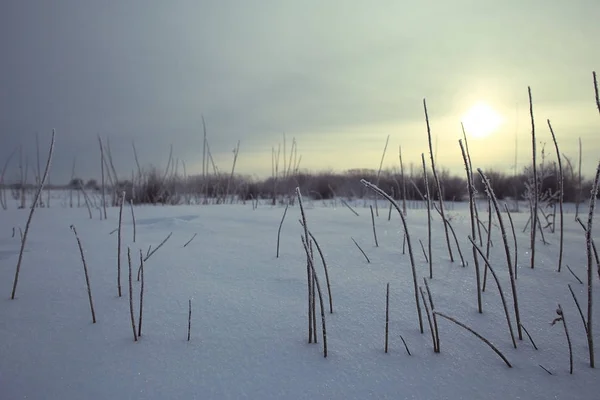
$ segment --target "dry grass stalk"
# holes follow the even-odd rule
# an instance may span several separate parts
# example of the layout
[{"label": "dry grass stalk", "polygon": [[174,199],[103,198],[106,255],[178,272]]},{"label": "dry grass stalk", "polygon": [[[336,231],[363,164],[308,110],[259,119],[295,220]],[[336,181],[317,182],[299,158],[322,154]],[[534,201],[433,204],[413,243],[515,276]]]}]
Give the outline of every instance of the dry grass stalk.
[{"label": "dry grass stalk", "polygon": [[191,299],[189,299],[188,304],[188,322],[187,337],[187,341],[190,341],[191,337],[191,318],[192,312]]},{"label": "dry grass stalk", "polygon": [[503,205],[508,216],[512,232],[514,245],[514,279],[517,280],[518,268],[518,243],[514,225],[512,217],[509,209],[506,203]]},{"label": "dry grass stalk", "polygon": [[197,233],[193,233],[195,234],[185,243],[183,247],[185,248],[186,247],[190,244],[197,235]]},{"label": "dry grass stalk", "polygon": [[344,199],[340,198],[340,202],[344,205],[357,216],[359,216],[359,214],[347,203]]},{"label": "dry grass stalk", "polygon": [[385,336],[385,353],[388,353],[389,333],[389,290],[390,286],[389,281],[386,286],[386,309]]},{"label": "dry grass stalk", "polygon": [[372,222],[372,226],[374,238],[376,248],[377,247],[379,247],[376,230],[374,215],[373,208],[371,204],[370,206],[371,216]]},{"label": "dry grass stalk", "polygon": [[279,258],[280,241],[280,237],[282,228],[284,221],[286,215],[288,210],[289,204],[286,204],[282,218],[279,225],[277,237],[277,243],[276,254],[276,258]]},{"label": "dry grass stalk", "polygon": [[532,134],[532,170],[534,183],[533,186],[533,199],[531,221],[531,268],[533,269],[535,265],[535,245],[538,220],[539,182],[538,184],[536,150],[535,121],[533,111],[533,103],[532,99],[531,88],[528,86],[529,105]]},{"label": "dry grass stalk", "polygon": [[436,353],[438,352],[437,348],[437,344],[435,331],[433,326],[431,313],[429,307],[427,300],[424,293],[423,288],[419,285],[419,289],[425,310],[430,331],[432,340],[432,344],[434,352]]},{"label": "dry grass stalk", "polygon": [[[466,268],[467,264],[464,259],[460,244],[455,231],[450,222],[447,218],[443,218],[445,224],[447,224],[449,229],[452,234],[456,244],[460,259],[461,259],[461,266]],[[433,204],[433,205],[437,212],[441,215],[440,211],[436,204]]]},{"label": "dry grass stalk", "polygon": [[572,345],[569,334],[564,313],[560,304],[558,304],[558,307],[555,313],[559,316],[552,321],[551,325],[555,325],[558,322],[562,321],[568,345],[569,353],[570,374],[573,374],[573,358]]},{"label": "dry grass stalk", "polygon": [[11,297],[14,301],[23,255],[30,226],[36,206],[43,190],[43,188],[47,179],[51,164],[54,149],[55,139],[55,130],[53,130],[51,140],[47,161],[43,176],[37,189],[33,204],[30,210],[23,235],[21,240],[21,244],[16,268]]},{"label": "dry grass stalk", "polygon": [[538,350],[538,348],[535,343],[532,337],[525,327],[526,326],[521,325],[521,327],[526,334],[535,350]]},{"label": "dry grass stalk", "polygon": [[129,246],[127,252],[128,256],[128,272],[129,294],[129,301],[130,315],[131,321],[134,340],[136,343],[138,339],[135,322],[133,303],[133,298],[132,275],[131,252]]},{"label": "dry grass stalk", "polygon": [[446,319],[454,323],[470,332],[490,347],[505,363],[510,369],[512,366],[505,356],[488,340],[484,337],[475,331],[471,328],[455,319],[443,313],[436,311],[434,313],[445,319]]},{"label": "dry grass stalk", "polygon": [[390,196],[377,186],[363,179],[362,178],[361,183],[388,200],[396,209],[400,215],[404,230],[404,236],[408,247],[413,279],[413,284],[415,300],[419,323],[420,332],[424,334],[423,321],[418,290],[416,266],[406,219],[399,205]]},{"label": "dry grass stalk", "polygon": [[[491,200],[488,196],[488,225],[486,230],[487,236],[485,258],[489,259],[491,241],[492,221],[492,207]],[[482,292],[485,292],[486,287],[487,283],[487,277],[488,265],[486,262],[486,266],[484,270],[483,284],[482,288]]]},{"label": "dry grass stalk", "polygon": [[[474,182],[474,175],[470,153],[469,148],[466,132],[463,124],[461,121],[461,127],[463,135],[464,143],[464,151],[463,158],[466,166],[468,162],[468,172],[471,177],[471,182]],[[481,226],[480,222],[476,227],[478,235],[479,243],[480,246],[483,246],[483,241],[482,239]],[[477,202],[475,201],[473,205],[474,210],[475,220],[479,222],[479,215]],[[461,148],[462,151],[462,145]]]},{"label": "dry grass stalk", "polygon": [[309,265],[312,273],[312,277],[316,286],[319,297],[321,315],[322,325],[323,345],[323,349],[324,357],[326,358],[328,353],[327,342],[326,320],[325,317],[324,305],[321,288],[314,266],[314,262],[310,255],[310,251],[307,244],[305,237],[303,235],[302,240],[305,251],[307,255]]},{"label": "dry grass stalk", "polygon": [[485,263],[487,267],[490,271],[496,283],[500,296],[506,318],[509,331],[514,348],[518,348],[517,347],[514,334],[509,312],[502,288],[500,282],[487,257],[483,253],[483,252],[475,243],[473,239],[469,235],[469,240],[475,247],[481,256]]},{"label": "dry grass stalk", "polygon": [[588,328],[586,320],[579,302],[570,284],[568,284],[568,287],[571,294],[575,303],[582,321],[583,326],[586,333],[587,335]]},{"label": "dry grass stalk", "polygon": [[[163,246],[169,239],[172,235],[173,232],[170,232],[160,244],[155,248],[150,251],[151,247],[151,244],[149,247],[146,255],[143,261],[145,262]],[[141,264],[138,268],[137,274],[137,278],[138,282],[140,280],[141,268]]]},{"label": "dry grass stalk", "polygon": [[[470,169],[468,157],[461,139],[458,144],[460,145],[466,172],[468,184],[469,202],[471,229],[471,236],[476,238],[477,230],[475,200],[473,177],[472,173]],[[478,255],[475,246],[472,246],[472,251],[474,263],[475,264],[476,280],[477,298],[478,312],[482,313],[481,283],[479,261]]]},{"label": "dry grass stalk", "polygon": [[351,237],[352,240],[359,250],[360,250],[367,262],[368,263],[370,263],[370,260],[366,253],[364,251],[356,241],[355,239]]},{"label": "dry grass stalk", "polygon": [[595,368],[593,333],[592,335],[593,328],[592,318],[593,316],[593,292],[592,288],[593,270],[592,237],[593,220],[600,179],[600,162],[597,167],[596,173],[591,192],[590,198],[586,236],[587,268],[587,288],[588,296],[587,319],[587,332],[590,368]]},{"label": "dry grass stalk", "polygon": [[83,265],[86,283],[92,318],[93,323],[96,323],[96,317],[93,302],[90,283],[88,271],[86,262],[82,245],[77,233],[75,226],[71,224],[70,229],[73,231],[77,241]]},{"label": "dry grass stalk", "polygon": [[104,154],[104,147],[100,135],[98,135],[99,147],[100,147],[101,165],[101,199],[104,215],[104,219],[107,219],[106,195],[105,190],[105,163],[106,165]]},{"label": "dry grass stalk", "polygon": [[507,268],[508,268],[511,285],[516,322],[518,329],[518,334],[519,340],[522,340],[521,322],[518,302],[518,298],[513,268],[512,269],[511,256],[506,231],[498,202],[495,194],[488,179],[484,174],[481,169],[478,168],[478,172],[481,177],[487,193],[492,200],[495,209],[498,222],[502,235],[507,262]]},{"label": "dry grass stalk", "polygon": [[425,249],[421,239],[419,239],[419,242],[425,259],[426,263],[429,263],[429,259],[428,257]]},{"label": "dry grass stalk", "polygon": [[326,281],[328,292],[330,311],[330,313],[333,313],[333,309],[332,296],[330,282],[327,265],[324,255],[318,242],[314,236],[311,231],[308,231],[310,237],[314,243],[317,248],[319,254],[322,261],[326,278]]},{"label": "dry grass stalk", "polygon": [[402,341],[409,356],[411,356],[412,355],[403,336],[401,334],[400,337]]},{"label": "dry grass stalk", "polygon": [[566,266],[568,270],[572,275],[579,283],[583,285],[584,283],[574,272],[570,267],[568,264]]},{"label": "dry grass stalk", "polygon": [[406,185],[404,173],[404,169],[402,157],[402,153],[401,146],[399,146],[399,155],[400,169],[402,185],[402,210],[405,216],[406,216],[407,212],[406,203],[407,192],[406,191]]},{"label": "dry grass stalk", "polygon": [[[386,141],[382,155],[377,175],[376,185],[379,185],[381,173],[385,156],[387,149],[389,143],[390,135],[388,135]],[[379,216],[377,198],[375,196],[375,205],[378,218]]]},{"label": "dry grass stalk", "polygon": [[145,284],[144,275],[144,264],[142,251],[141,248],[139,254],[140,254],[141,276],[140,299],[139,321],[138,319],[138,337],[142,337],[142,326],[143,308],[144,288]]},{"label": "dry grass stalk", "polygon": [[431,310],[433,314],[432,316],[434,327],[434,331],[436,347],[435,352],[440,353],[440,341],[438,325],[437,321],[437,317],[435,313],[435,307],[433,302],[433,298],[429,287],[427,279],[424,277],[423,279],[428,297],[429,303],[431,307]]},{"label": "dry grass stalk", "polygon": [[[313,300],[312,291],[312,272],[310,261],[310,254],[307,243],[305,244],[305,248],[307,259],[307,277],[308,311],[308,343],[312,343],[313,337],[313,328],[316,329],[316,326],[313,326],[312,309],[312,298]],[[298,201],[301,214],[301,220],[302,226],[304,230],[304,237],[307,241],[309,237],[308,230],[307,221],[303,204],[302,195],[299,187],[295,189]]]},{"label": "dry grass stalk", "polygon": [[[443,195],[440,182],[439,177],[436,170],[435,163],[435,159],[432,144],[430,124],[428,114],[427,108],[426,99],[423,99],[423,103],[426,121],[427,129],[428,140],[432,170],[433,175],[437,190],[439,202],[440,211],[442,215],[442,220],[446,219],[445,218],[444,213],[444,206]],[[449,235],[448,228],[446,224],[444,224],[445,237],[449,255],[451,262],[454,262],[454,259],[451,246]],[[432,278],[431,270],[430,272],[430,278]],[[430,257],[431,260],[431,254]]]},{"label": "dry grass stalk", "polygon": [[[431,280],[433,277],[433,268],[432,245],[432,241],[431,218],[431,200],[426,166],[424,154],[422,152],[421,156],[422,162],[423,176],[426,193],[427,220],[428,234],[428,255],[425,256],[429,267],[429,276]],[[444,219],[443,215],[441,219]],[[442,210],[439,211],[443,212]]]},{"label": "dry grass stalk", "polygon": [[131,199],[130,202],[129,201],[131,211],[133,226],[133,243],[137,242],[136,241],[136,220],[134,210],[133,202]]},{"label": "dry grass stalk", "polygon": [[558,168],[559,175],[558,176],[559,205],[560,217],[559,221],[560,227],[559,252],[558,267],[558,272],[560,272],[562,266],[564,246],[564,214],[563,210],[564,190],[564,178],[562,164],[562,160],[557,142],[554,131],[551,124],[549,118],[547,121],[549,129],[551,133],[557,156]]},{"label": "dry grass stalk", "polygon": [[122,215],[123,207],[125,200],[125,192],[123,191],[122,193],[119,212],[118,236],[117,257],[117,278],[118,296],[120,297],[122,296],[121,283],[121,254],[122,232]]}]

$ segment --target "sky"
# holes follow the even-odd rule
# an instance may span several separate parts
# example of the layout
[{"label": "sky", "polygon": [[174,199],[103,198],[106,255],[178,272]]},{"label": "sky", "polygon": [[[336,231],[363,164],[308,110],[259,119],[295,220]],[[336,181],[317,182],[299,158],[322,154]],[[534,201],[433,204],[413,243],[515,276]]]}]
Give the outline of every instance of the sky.
[{"label": "sky", "polygon": [[[68,182],[74,162],[77,177],[97,178],[101,172],[97,136],[109,139],[117,172],[128,177],[135,166],[131,143],[135,143],[141,164],[165,167],[171,144],[176,158],[185,162],[188,174],[200,172],[202,163],[202,115],[206,122],[208,141],[219,169],[230,170],[237,141],[241,141],[237,172],[260,177],[270,176],[272,148],[295,138],[303,168],[313,171],[341,171],[353,168],[377,168],[388,134],[391,138],[383,167],[397,167],[399,145],[406,164],[417,163],[428,148],[422,99],[427,102],[438,167],[464,174],[458,141],[462,135],[460,123],[472,105],[483,102],[498,113],[503,123],[485,138],[468,135],[474,166],[510,172],[517,152],[518,169],[530,163],[532,146],[527,87],[532,89],[538,141],[545,144],[549,161],[555,157],[546,120],[551,119],[562,153],[577,161],[578,138],[582,138],[584,175],[593,175],[600,151],[600,115],[595,105],[591,71],[600,71],[600,53],[598,49],[600,1],[509,0],[321,1],[264,0],[260,1],[58,0],[3,0],[0,5],[0,166],[14,149],[22,145],[24,160],[34,166],[37,133],[42,154],[48,149],[52,129],[56,130],[56,148],[50,182]],[[13,180],[18,174],[16,157],[9,166],[6,179]]]}]

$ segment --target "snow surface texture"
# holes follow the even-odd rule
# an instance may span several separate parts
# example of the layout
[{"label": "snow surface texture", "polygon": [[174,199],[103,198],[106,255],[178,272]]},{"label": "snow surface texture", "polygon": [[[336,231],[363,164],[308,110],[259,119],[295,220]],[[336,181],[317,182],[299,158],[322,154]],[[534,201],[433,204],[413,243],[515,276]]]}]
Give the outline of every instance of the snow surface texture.
[{"label": "snow surface texture", "polygon": [[[470,228],[467,204],[450,205],[448,212],[469,265],[462,268],[455,250],[456,262],[450,263],[439,216],[433,220],[434,279],[429,282],[437,309],[467,324],[494,343],[514,365],[509,369],[491,349],[461,327],[439,318],[441,354],[434,354],[424,313],[425,334],[419,333],[408,253],[403,256],[401,222],[395,210],[388,222],[387,206],[381,201],[376,222],[380,247],[374,247],[369,209],[361,201],[354,204],[361,216],[357,217],[341,204],[305,201],[308,223],[328,259],[335,313],[327,315],[329,355],[323,358],[319,315],[319,344],[307,344],[306,260],[300,239],[299,208],[290,206],[282,231],[280,258],[275,258],[277,230],[284,207],[238,205],[159,207],[136,207],[137,241],[133,243],[130,209],[124,209],[122,269],[123,297],[117,297],[117,233],[118,209],[111,207],[108,221],[90,220],[85,209],[53,208],[36,210],[24,256],[16,299],[9,300],[19,248],[18,228],[24,225],[28,210],[0,211],[0,399],[370,399],[597,399],[600,395],[600,372],[589,367],[587,346],[583,326],[566,284],[571,284],[585,311],[586,289],[566,270],[566,263],[585,282],[586,259],[584,234],[570,213],[565,218],[565,267],[557,274],[558,234],[545,233],[550,245],[538,244],[536,269],[529,269],[529,232],[522,233],[528,214],[514,214],[519,242],[518,290],[522,321],[539,348],[537,352],[525,336],[513,350],[497,288],[490,277],[483,299],[484,314],[477,313],[475,274],[467,238]],[[171,231],[174,235],[145,264],[144,319],[142,337],[134,343],[130,322],[127,283],[127,246],[131,247],[136,269],[140,249],[157,246]],[[418,240],[427,245],[426,210],[410,210],[407,214],[420,280],[429,273]],[[503,285],[514,325],[509,279],[500,233],[494,227],[491,260]],[[98,323],[92,324],[82,263],[70,225],[75,224],[85,250]],[[562,325],[551,326],[559,302],[563,307],[573,343],[574,375],[569,375],[568,349]],[[390,352],[384,354],[385,286],[390,281]],[[192,299],[191,341],[187,341],[188,299]],[[369,265],[350,239],[354,237],[372,260]],[[134,307],[138,315],[140,283],[134,282]],[[323,287],[325,280],[320,259],[316,255],[316,265]],[[413,356],[407,355],[399,335],[404,337]],[[594,272],[596,299],[600,298],[597,276]],[[595,321],[600,321],[599,305],[594,312]],[[185,249],[183,245],[197,232],[197,236]]]}]

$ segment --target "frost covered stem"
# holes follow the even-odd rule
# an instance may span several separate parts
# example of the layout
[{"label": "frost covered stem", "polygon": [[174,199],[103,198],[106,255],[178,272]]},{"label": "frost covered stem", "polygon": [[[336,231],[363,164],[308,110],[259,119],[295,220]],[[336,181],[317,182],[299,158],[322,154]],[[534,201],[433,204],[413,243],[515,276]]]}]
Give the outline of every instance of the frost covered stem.
[{"label": "frost covered stem", "polygon": [[370,189],[374,191],[389,201],[399,213],[401,218],[404,230],[404,235],[408,248],[413,278],[414,294],[418,317],[420,332],[424,334],[423,320],[419,296],[416,267],[410,236],[405,216],[397,203],[390,196],[377,186],[363,179],[362,178],[361,183]]},{"label": "frost covered stem", "polygon": [[28,233],[35,209],[40,197],[47,179],[51,164],[54,149],[55,139],[55,130],[53,130],[52,134],[50,147],[44,173],[39,185],[31,208],[29,214],[22,237],[20,250],[16,268],[11,297],[14,301],[23,255]]},{"label": "frost covered stem", "polygon": [[[423,99],[423,103],[426,121],[429,149],[433,175],[435,182],[438,195],[440,210],[442,216],[442,220],[444,220],[444,204],[440,181],[436,170],[435,163],[435,159],[433,151],[430,126],[427,108],[426,99]],[[454,262],[450,239],[447,225],[444,224],[445,237],[449,255],[451,262]],[[429,278],[432,278],[431,274]]]},{"label": "frost covered stem", "polygon": [[385,353],[388,353],[389,333],[389,291],[390,285],[388,281],[386,288],[386,314],[385,319],[386,317],[385,326]]},{"label": "frost covered stem", "polygon": [[125,192],[123,191],[122,193],[119,212],[118,236],[117,255],[117,278],[118,296],[120,297],[122,296],[121,283],[121,254],[122,232],[122,217],[123,207],[125,200]]},{"label": "frost covered stem", "polygon": [[139,320],[138,321],[138,337],[142,337],[142,325],[143,309],[144,287],[144,267],[143,254],[141,248],[140,250],[140,254],[141,276],[140,298],[140,300]]},{"label": "frost covered stem", "polygon": [[[312,273],[310,265],[310,253],[308,249],[308,245],[306,245],[307,265],[307,283],[308,305],[308,342],[312,344],[313,332],[313,327],[314,329],[312,321],[313,321],[312,312]],[[302,224],[304,231],[304,238],[308,239],[309,238],[307,222],[304,208],[303,206],[302,195],[299,187],[296,187],[296,193],[301,214],[301,218]]]},{"label": "frost covered stem", "polygon": [[519,340],[522,340],[522,334],[521,323],[516,285],[514,277],[514,272],[512,267],[511,258],[507,235],[500,209],[497,199],[488,179],[484,174],[481,169],[478,168],[478,172],[481,177],[487,192],[488,196],[492,199],[492,203],[496,211],[497,220],[501,230],[507,262],[507,266],[510,279],[513,298],[514,308]]},{"label": "frost covered stem", "polygon": [[287,203],[285,208],[284,211],[282,218],[279,225],[277,237],[277,243],[276,254],[276,258],[279,258],[280,241],[280,237],[282,228],[289,205],[289,203]]},{"label": "frost covered stem", "polygon": [[594,354],[593,334],[592,333],[593,329],[592,318],[593,315],[592,308],[593,303],[592,298],[593,289],[592,285],[593,275],[592,235],[593,222],[596,200],[600,178],[600,162],[597,167],[596,173],[591,192],[587,226],[586,235],[587,269],[587,285],[588,297],[587,320],[587,334],[589,354],[590,364],[591,369],[595,367]]},{"label": "frost covered stem", "polygon": [[559,221],[560,225],[559,253],[558,266],[558,272],[561,271],[563,255],[564,245],[564,215],[563,211],[564,191],[564,179],[561,156],[555,135],[550,121],[548,118],[547,122],[551,133],[557,156],[559,173],[558,179],[559,201],[559,205],[560,217]]},{"label": "frost covered stem", "polygon": [[81,242],[78,236],[75,226],[71,225],[70,227],[74,233],[78,244],[83,265],[86,283],[91,312],[92,318],[93,323],[96,323],[96,319],[91,290],[90,282],[88,272],[86,261],[84,255],[84,253]]},{"label": "frost covered stem", "polygon": [[191,316],[192,312],[191,299],[189,299],[188,304],[188,322],[187,337],[187,341],[190,341],[191,335]]},{"label": "frost covered stem", "polygon": [[316,285],[318,296],[319,294],[320,307],[322,323],[323,347],[323,352],[326,359],[328,351],[327,344],[327,337],[326,324],[324,304],[322,294],[321,287],[314,267],[314,263],[312,258],[310,255],[310,251],[308,247],[307,242],[303,235],[302,240],[305,251],[307,255],[308,263],[312,273],[312,277]]},{"label": "frost covered stem", "polygon": [[482,251],[475,243],[473,239],[469,235],[469,240],[477,250],[485,262],[487,267],[491,273],[496,283],[501,299],[508,325],[509,331],[514,348],[517,348],[517,346],[511,321],[510,316],[504,295],[500,282],[497,276],[488,260],[488,257],[484,256]]},{"label": "frost covered stem", "polygon": [[532,170],[534,183],[533,186],[533,199],[531,221],[531,268],[533,269],[535,265],[535,250],[536,232],[538,220],[537,218],[538,214],[538,181],[536,159],[536,148],[535,125],[532,96],[530,87],[528,87],[529,106],[532,134]]},{"label": "frost covered stem", "polygon": [[570,374],[573,374],[573,359],[572,346],[564,314],[564,313],[560,304],[559,303],[556,312],[558,316],[559,317],[555,318],[552,322],[552,326],[558,322],[562,321],[568,346],[569,352],[569,354]]},{"label": "frost covered stem", "polygon": [[491,342],[481,335],[466,325],[451,317],[444,314],[436,311],[433,313],[454,323],[470,332],[490,347],[505,363],[510,369],[512,366],[506,358]]},{"label": "frost covered stem", "polygon": [[370,209],[372,222],[372,226],[374,238],[375,246],[378,247],[379,247],[376,230],[374,215],[373,209],[372,205],[370,205]]},{"label": "frost covered stem", "polygon": [[[468,184],[469,203],[471,226],[471,236],[476,238],[477,230],[474,192],[473,177],[470,169],[466,151],[464,146],[462,140],[459,140],[459,144],[461,148],[463,159],[465,166]],[[478,253],[473,245],[472,250],[475,267],[476,276],[477,296],[478,312],[482,313],[481,283]]]},{"label": "frost covered stem", "polygon": [[514,254],[514,279],[517,280],[518,262],[518,243],[513,221],[510,211],[507,205],[505,204],[504,203],[504,207],[510,222],[513,237],[514,247],[515,245]]},{"label": "frost covered stem", "polygon": [[[429,188],[425,158],[424,154],[422,152],[421,156],[422,160],[423,176],[426,193],[427,216],[428,226],[428,256],[425,257],[427,260],[429,267],[429,278],[432,279],[433,277],[433,263],[432,250],[432,246],[431,215],[431,200]],[[442,214],[442,220],[444,217]],[[442,212],[443,209],[439,211]]]},{"label": "frost covered stem", "polygon": [[128,272],[129,294],[129,299],[130,317],[131,321],[134,340],[136,343],[138,339],[136,330],[135,321],[133,303],[133,298],[132,275],[131,252],[129,246],[127,251],[128,257],[128,268],[129,274]]}]

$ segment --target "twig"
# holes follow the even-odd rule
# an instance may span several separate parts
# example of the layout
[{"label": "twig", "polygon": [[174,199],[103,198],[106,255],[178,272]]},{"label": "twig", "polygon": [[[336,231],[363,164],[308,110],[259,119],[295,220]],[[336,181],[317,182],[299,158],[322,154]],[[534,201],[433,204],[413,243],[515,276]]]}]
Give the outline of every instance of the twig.
[{"label": "twig", "polygon": [[389,328],[389,290],[390,286],[389,281],[386,286],[386,306],[385,327],[385,353],[388,353],[388,348]]},{"label": "twig", "polygon": [[423,279],[428,296],[430,307],[431,305],[431,310],[433,313],[432,317],[433,317],[435,341],[436,343],[436,352],[440,354],[440,341],[438,325],[437,321],[437,317],[435,313],[435,307],[433,302],[433,298],[427,280],[424,276]]},{"label": "twig", "polygon": [[514,279],[517,280],[518,268],[518,243],[514,225],[512,217],[508,207],[506,203],[505,202],[504,206],[508,216],[512,232],[514,245],[515,246],[514,253]]},{"label": "twig", "polygon": [[540,364],[539,363],[539,367],[543,369],[545,371],[550,375],[553,375],[552,372],[551,372],[543,366]]},{"label": "twig", "polygon": [[583,285],[584,283],[574,272],[570,267],[568,264],[566,266],[569,271],[576,279],[579,283]]},{"label": "twig", "polygon": [[418,290],[416,266],[406,219],[398,204],[390,196],[377,186],[363,179],[362,178],[361,183],[385,198],[391,203],[392,203],[400,215],[404,230],[404,235],[408,247],[412,273],[415,300],[419,323],[420,332],[424,333],[423,323]]},{"label": "twig", "polygon": [[[425,255],[426,262],[428,263],[429,269],[429,276],[431,280],[433,277],[433,267],[432,244],[431,214],[431,201],[427,173],[425,160],[423,152],[421,155],[422,160],[423,178],[425,187],[426,195],[427,219],[428,245],[428,255]],[[422,248],[423,246],[422,242],[421,244]],[[446,231],[448,229],[445,227]],[[424,248],[423,251],[425,253]],[[426,111],[426,105],[425,108]],[[433,155],[432,158],[433,161]]]},{"label": "twig", "polygon": [[[149,251],[143,261],[145,262],[165,244],[172,235],[171,231],[159,245],[150,252],[150,246],[148,250]],[[138,268],[137,280],[139,281],[140,280],[141,266],[141,264]]]},{"label": "twig", "polygon": [[125,201],[125,192],[123,191],[122,193],[119,212],[118,238],[117,255],[117,266],[118,274],[117,279],[118,293],[119,298],[122,296],[121,285],[121,258],[122,228],[122,217],[123,205]]},{"label": "twig", "polygon": [[285,217],[286,216],[289,205],[289,203],[287,203],[285,208],[284,211],[282,218],[279,225],[277,237],[277,241],[276,258],[279,258],[280,240],[280,236]]},{"label": "twig", "polygon": [[400,337],[402,341],[409,356],[411,356],[412,355],[403,336],[401,334]]},{"label": "twig", "polygon": [[90,282],[88,272],[87,265],[85,260],[83,248],[74,225],[71,225],[70,227],[72,231],[73,231],[77,241],[83,265],[86,283],[91,312],[92,318],[93,323],[96,323],[96,319],[91,290]]},{"label": "twig", "polygon": [[351,238],[354,243],[358,248],[361,252],[365,258],[368,264],[369,262],[370,264],[370,260],[367,255],[356,241],[355,239],[351,237]]},{"label": "twig", "polygon": [[359,216],[359,214],[347,203],[344,199],[340,198],[340,200],[342,203],[344,205],[357,216]]},{"label": "twig", "polygon": [[138,339],[137,334],[135,323],[133,303],[133,299],[132,276],[131,252],[128,246],[128,271],[129,293],[129,304],[131,321],[133,333],[134,340],[136,343]]},{"label": "twig", "polygon": [[593,182],[590,198],[586,236],[587,267],[587,288],[588,296],[587,319],[587,332],[588,344],[590,367],[593,368],[595,367],[594,347],[592,330],[593,326],[592,320],[593,314],[592,310],[593,308],[593,292],[592,288],[593,272],[592,237],[593,220],[596,202],[600,181],[600,162],[597,167],[595,178]]},{"label": "twig", "polygon": [[197,233],[193,233],[195,234],[185,243],[183,247],[184,247],[184,248],[188,246],[197,235]]},{"label": "twig", "polygon": [[[426,121],[427,128],[428,142],[429,146],[432,169],[434,180],[436,184],[439,202],[440,210],[442,216],[442,220],[445,220],[444,211],[444,201],[441,188],[440,180],[437,173],[435,165],[435,159],[432,146],[431,133],[426,101],[426,99],[423,99],[423,103]],[[445,237],[449,255],[451,262],[454,262],[453,254],[449,237],[448,228],[446,224],[444,224]],[[432,278],[432,274],[430,270],[430,278]],[[431,253],[430,258],[431,260]]]},{"label": "twig", "polygon": [[141,249],[140,248],[139,254],[140,254],[141,276],[140,298],[140,310],[139,314],[138,331],[138,337],[142,337],[142,323],[143,309],[144,287],[144,281],[145,283],[144,276],[144,267],[143,254]]},{"label": "twig", "polygon": [[512,342],[514,348],[517,348],[510,316],[504,295],[500,282],[496,274],[490,264],[487,257],[483,254],[483,252],[476,244],[473,239],[469,235],[468,239],[476,249],[481,256],[485,263],[487,268],[491,273],[496,283],[501,299],[507,322]]},{"label": "twig", "polygon": [[377,247],[379,247],[376,230],[374,215],[373,208],[371,204],[370,206],[371,216],[372,222],[372,226],[374,238],[376,248]]},{"label": "twig", "polygon": [[191,299],[189,299],[188,304],[188,323],[187,336],[187,340],[189,343],[191,336],[191,318],[192,312]]},{"label": "twig", "polygon": [[133,226],[133,243],[137,242],[136,241],[136,222],[134,210],[133,202],[131,199],[130,202],[129,201],[131,211]]},{"label": "twig", "polygon": [[586,320],[579,302],[570,284],[568,284],[568,287],[571,294],[573,298],[577,308],[582,321],[583,326],[586,333],[587,335],[588,328]]},{"label": "twig", "polygon": [[[461,139],[458,144],[460,145],[467,176],[468,185],[471,231],[471,236],[476,238],[477,231],[476,216],[474,188],[473,178],[466,152]],[[472,249],[473,258],[475,266],[476,278],[477,302],[478,310],[479,314],[483,312],[482,308],[481,285],[480,269],[478,255],[474,245]]]},{"label": "twig", "polygon": [[21,243],[18,260],[16,268],[11,297],[14,301],[20,270],[21,265],[27,237],[35,209],[35,205],[37,204],[48,176],[49,171],[51,164],[55,141],[55,130],[53,130],[52,135],[50,147],[44,173],[36,193],[34,201],[29,213]]},{"label": "twig", "polygon": [[553,320],[551,324],[552,325],[553,325],[557,322],[562,321],[568,345],[569,353],[570,374],[573,374],[573,359],[572,346],[567,326],[565,318],[564,313],[560,304],[559,303],[556,312],[558,316],[558,317]]},{"label": "twig", "polygon": [[419,289],[425,310],[431,335],[434,353],[437,353],[437,343],[436,336],[432,321],[432,317],[430,312],[428,303],[427,301],[423,290],[420,286]]},{"label": "twig", "polygon": [[538,348],[535,343],[531,336],[527,330],[524,325],[521,325],[521,327],[526,334],[529,339],[535,350],[538,350]]},{"label": "twig", "polygon": [[510,369],[512,366],[506,358],[494,345],[485,338],[475,331],[466,325],[447,315],[437,311],[434,312],[434,313],[456,324],[470,332],[489,346],[505,363]]},{"label": "twig", "polygon": [[564,244],[564,215],[563,211],[564,191],[564,178],[562,165],[562,161],[559,149],[555,135],[549,118],[547,121],[549,129],[551,133],[557,155],[558,167],[559,171],[558,180],[559,201],[560,219],[559,221],[560,225],[559,254],[558,265],[558,272],[560,272],[562,267]]},{"label": "twig", "polygon": [[428,257],[422,241],[423,240],[419,239],[419,242],[425,259],[426,263],[429,263],[429,259]]}]

